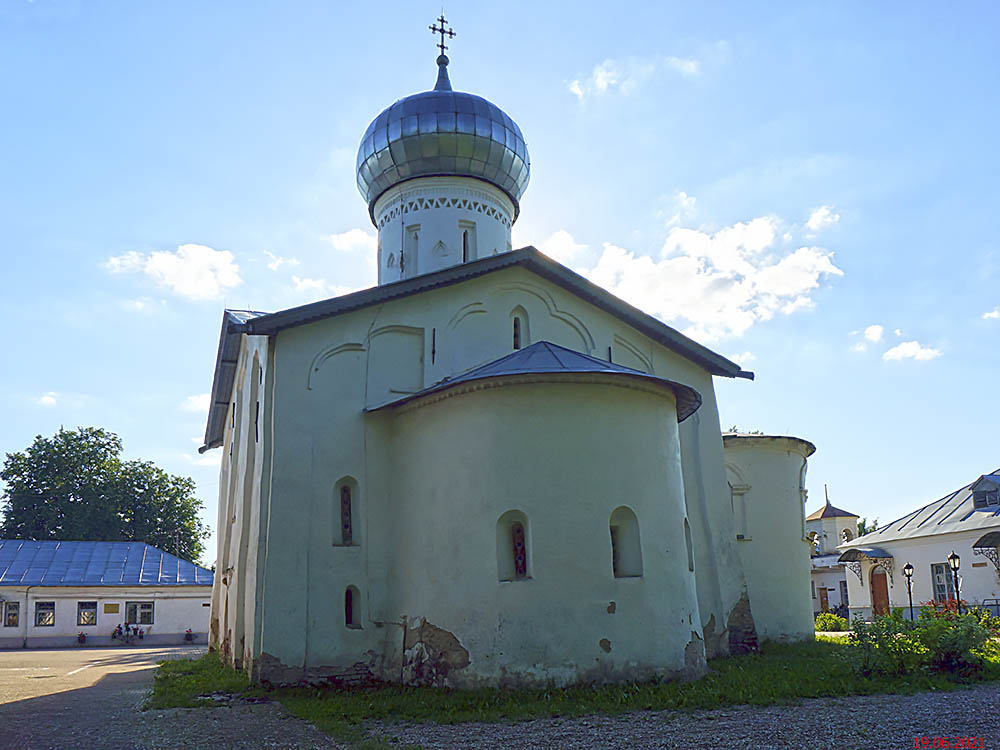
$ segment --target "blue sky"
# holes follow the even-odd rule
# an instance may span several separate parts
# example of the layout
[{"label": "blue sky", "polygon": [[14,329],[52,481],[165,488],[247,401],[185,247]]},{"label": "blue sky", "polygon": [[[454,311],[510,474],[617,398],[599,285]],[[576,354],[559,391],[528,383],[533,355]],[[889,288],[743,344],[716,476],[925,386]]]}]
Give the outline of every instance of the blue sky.
[{"label": "blue sky", "polygon": [[[514,233],[514,246],[532,244],[757,373],[757,381],[718,382],[722,426],[798,435],[818,445],[809,473],[810,511],[820,504],[825,482],[836,505],[886,522],[999,466],[996,420],[1000,357],[1000,274],[996,81],[1000,79],[997,9],[991,3],[644,3],[609,12],[607,4],[507,4],[463,3],[445,10],[459,34],[450,44],[452,83],[496,102],[521,125],[532,157],[532,177]],[[127,453],[196,479],[210,525],[215,525],[218,454],[197,455],[223,308],[279,309],[375,284],[373,231],[353,177],[357,145],[368,122],[396,99],[434,85],[436,48],[427,27],[441,8],[410,3],[226,2],[133,3],[98,0],[0,0],[0,137],[5,153],[0,162],[0,310],[7,322],[0,392],[0,451],[17,451],[61,426],[100,425],[122,435]]]}]

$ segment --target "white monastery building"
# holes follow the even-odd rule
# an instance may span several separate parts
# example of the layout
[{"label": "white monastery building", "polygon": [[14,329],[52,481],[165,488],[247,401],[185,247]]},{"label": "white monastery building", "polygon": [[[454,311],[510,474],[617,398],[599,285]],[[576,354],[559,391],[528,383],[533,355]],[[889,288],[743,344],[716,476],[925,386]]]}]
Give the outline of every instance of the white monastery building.
[{"label": "white monastery building", "polygon": [[806,517],[806,534],[812,548],[811,567],[811,591],[814,614],[833,611],[847,617],[849,610],[849,592],[845,564],[840,561],[841,551],[839,545],[853,541],[857,535],[859,515],[833,506],[826,495],[826,504]]},{"label": "white monastery building", "polygon": [[[528,147],[515,121],[482,97],[452,90],[443,47],[434,89],[399,100],[376,117],[362,138],[357,164],[358,184],[378,233],[378,287],[271,314],[224,311],[204,447],[224,449],[220,478],[218,573],[212,599],[211,644],[255,679],[274,683],[318,679],[349,683],[377,680],[455,686],[554,684],[699,674],[710,657],[753,647],[759,637],[810,638],[809,553],[803,525],[803,477],[810,445],[790,437],[732,449],[732,466],[768,461],[769,480],[748,464],[736,519],[712,378],[753,378],[751,374],[529,247],[512,250],[510,237],[529,178]],[[782,560],[781,581],[762,559]]]},{"label": "white monastery building", "polygon": [[851,571],[847,576],[852,619],[887,613],[890,608],[902,608],[909,617],[909,600],[904,567],[912,565],[912,597],[916,614],[921,603],[933,601],[942,602],[956,599],[955,580],[948,559],[954,552],[958,558],[958,597],[969,606],[982,606],[1000,615],[1000,500],[1000,468],[945,496],[867,534],[841,545],[840,561]]},{"label": "white monastery building", "polygon": [[206,643],[213,578],[213,572],[140,542],[48,541],[0,540],[0,648],[59,647],[76,643],[81,632],[87,645],[109,645],[117,642],[111,638],[117,626],[127,624],[143,630],[142,643],[152,645],[185,642],[186,631],[192,630],[192,641]]}]

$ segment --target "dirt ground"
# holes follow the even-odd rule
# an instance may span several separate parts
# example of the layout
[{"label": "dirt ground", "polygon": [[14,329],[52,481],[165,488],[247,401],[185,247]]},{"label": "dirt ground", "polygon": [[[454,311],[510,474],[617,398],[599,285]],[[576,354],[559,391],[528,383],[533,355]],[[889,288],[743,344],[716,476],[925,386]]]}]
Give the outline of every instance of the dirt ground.
[{"label": "dirt ground", "polygon": [[248,704],[237,701],[216,708],[139,711],[151,686],[157,662],[202,655],[204,646],[166,648],[141,648],[137,647],[5,650],[0,652],[0,750],[39,750],[100,747],[104,750],[194,750],[198,748],[254,749],[334,748],[338,745],[307,723],[291,718],[276,704]]}]

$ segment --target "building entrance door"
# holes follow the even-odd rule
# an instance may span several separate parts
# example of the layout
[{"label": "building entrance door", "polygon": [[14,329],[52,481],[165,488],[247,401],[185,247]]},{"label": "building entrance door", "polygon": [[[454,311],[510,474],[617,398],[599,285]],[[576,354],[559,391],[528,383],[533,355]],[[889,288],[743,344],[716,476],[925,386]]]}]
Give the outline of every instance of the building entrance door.
[{"label": "building entrance door", "polygon": [[873,615],[887,615],[889,612],[889,603],[888,588],[885,571],[879,567],[874,567],[870,573],[872,607]]},{"label": "building entrance door", "polygon": [[829,607],[828,592],[826,587],[821,587],[819,590],[820,600],[820,604],[821,612],[829,612]]}]

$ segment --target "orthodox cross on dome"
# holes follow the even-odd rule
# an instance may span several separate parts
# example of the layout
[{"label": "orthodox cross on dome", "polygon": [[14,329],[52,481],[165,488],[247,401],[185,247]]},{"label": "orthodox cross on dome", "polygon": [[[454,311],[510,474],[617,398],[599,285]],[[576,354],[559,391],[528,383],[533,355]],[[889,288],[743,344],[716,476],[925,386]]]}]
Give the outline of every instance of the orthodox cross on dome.
[{"label": "orthodox cross on dome", "polygon": [[440,34],[441,39],[437,46],[440,48],[440,54],[444,55],[447,47],[444,42],[446,36],[450,39],[456,35],[456,32],[447,28],[447,22],[442,12],[442,14],[436,21],[440,23],[440,27],[435,24],[428,27],[433,33]]}]

